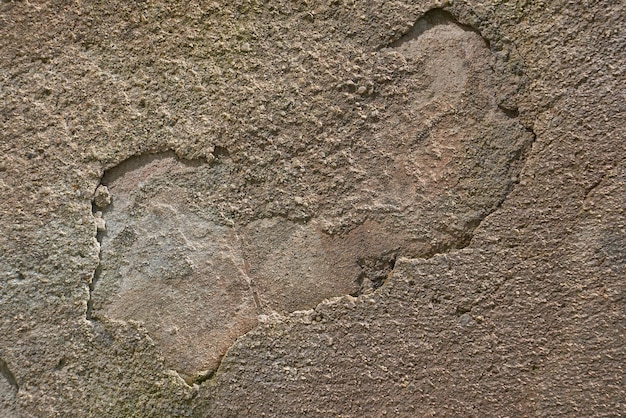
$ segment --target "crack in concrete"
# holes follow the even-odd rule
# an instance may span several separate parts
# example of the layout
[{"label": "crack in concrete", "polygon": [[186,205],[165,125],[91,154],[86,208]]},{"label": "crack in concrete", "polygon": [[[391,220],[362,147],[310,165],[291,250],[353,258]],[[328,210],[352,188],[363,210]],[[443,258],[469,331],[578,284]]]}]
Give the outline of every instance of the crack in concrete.
[{"label": "crack in concrete", "polygon": [[96,237],[98,244],[98,263],[95,269],[89,282],[89,297],[87,301],[87,305],[85,314],[87,320],[92,320],[93,302],[93,294],[96,284],[100,278],[102,270],[102,264],[101,266],[102,258],[102,236],[97,232]]}]

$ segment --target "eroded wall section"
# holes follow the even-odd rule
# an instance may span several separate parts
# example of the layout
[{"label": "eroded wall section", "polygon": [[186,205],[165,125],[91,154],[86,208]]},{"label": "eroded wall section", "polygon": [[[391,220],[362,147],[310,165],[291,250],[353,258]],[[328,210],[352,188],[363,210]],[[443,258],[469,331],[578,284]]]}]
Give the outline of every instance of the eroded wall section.
[{"label": "eroded wall section", "polygon": [[[311,308],[326,298],[373,291],[384,282],[398,256],[423,257],[468,245],[476,225],[499,205],[515,183],[525,151],[534,135],[517,121],[514,114],[498,108],[493,58],[486,42],[477,32],[457,24],[445,12],[431,11],[418,21],[412,31],[395,43],[376,52],[377,65],[402,61],[406,70],[381,87],[347,83],[337,88],[351,95],[374,96],[387,111],[374,130],[354,133],[366,139],[367,147],[341,149],[317,163],[337,168],[323,181],[342,185],[339,196],[312,193],[288,203],[273,202],[271,192],[281,188],[272,178],[251,182],[245,171],[224,149],[216,149],[214,161],[186,161],[169,152],[137,156],[107,170],[95,195],[94,208],[101,247],[100,264],[93,279],[88,318],[142,322],[161,349],[168,365],[190,381],[209,377],[235,339],[255,326],[259,314],[284,313]],[[302,168],[297,160],[288,162],[299,168],[303,183],[317,182],[315,167]],[[268,215],[257,208],[283,204],[282,215]],[[345,181],[348,171],[357,172],[358,181]]]}]

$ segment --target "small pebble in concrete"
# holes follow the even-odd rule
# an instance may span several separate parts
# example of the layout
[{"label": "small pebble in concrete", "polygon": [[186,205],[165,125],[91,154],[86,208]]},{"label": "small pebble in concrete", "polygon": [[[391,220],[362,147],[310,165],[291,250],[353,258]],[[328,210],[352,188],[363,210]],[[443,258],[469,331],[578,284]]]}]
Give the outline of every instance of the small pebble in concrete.
[{"label": "small pebble in concrete", "polygon": [[94,196],[94,203],[97,207],[101,208],[105,208],[110,205],[111,201],[111,197],[107,186],[101,185],[96,189]]}]

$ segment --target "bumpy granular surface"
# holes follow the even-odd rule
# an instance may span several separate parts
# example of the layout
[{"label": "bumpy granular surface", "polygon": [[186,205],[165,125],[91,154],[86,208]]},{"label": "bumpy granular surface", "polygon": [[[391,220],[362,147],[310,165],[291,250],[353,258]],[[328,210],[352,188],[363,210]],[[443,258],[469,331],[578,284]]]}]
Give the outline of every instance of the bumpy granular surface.
[{"label": "bumpy granular surface", "polygon": [[551,2],[243,1],[226,2],[0,2],[0,319],[0,416],[433,416],[625,416],[623,389],[626,191],[624,136],[624,6],[617,2],[583,4]]}]

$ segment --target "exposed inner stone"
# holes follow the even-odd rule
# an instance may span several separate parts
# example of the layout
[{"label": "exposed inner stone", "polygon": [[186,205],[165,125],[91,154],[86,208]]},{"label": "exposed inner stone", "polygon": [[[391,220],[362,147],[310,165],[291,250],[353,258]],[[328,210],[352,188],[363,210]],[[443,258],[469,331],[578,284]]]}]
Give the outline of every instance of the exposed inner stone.
[{"label": "exposed inner stone", "polygon": [[[381,121],[369,140],[370,148],[354,150],[353,161],[337,167],[337,175],[359,168],[365,180],[346,185],[341,196],[312,196],[318,210],[304,220],[281,216],[243,215],[268,202],[263,191],[278,187],[270,180],[254,183],[244,181],[244,170],[225,155],[212,164],[179,160],[172,152],[134,157],[107,171],[97,192],[94,210],[107,224],[99,224],[102,259],[95,276],[88,315],[93,319],[104,317],[125,321],[141,321],[161,348],[168,365],[190,381],[212,373],[233,341],[253,327],[260,313],[289,312],[313,307],[326,298],[370,291],[383,284],[397,256],[421,257],[467,245],[475,227],[506,197],[519,168],[516,162],[533,137],[523,126],[498,110],[492,66],[493,58],[484,40],[474,32],[463,28],[441,14],[430,14],[416,23],[415,29],[390,47],[379,52],[381,61],[400,56],[417,69],[380,94],[390,115]],[[233,200],[226,186],[234,182],[245,185],[249,201]],[[332,225],[349,225],[335,233]],[[305,204],[298,196],[296,206]]]}]

